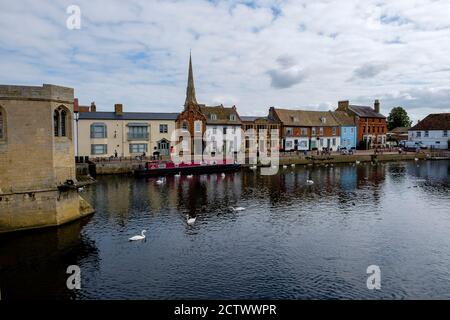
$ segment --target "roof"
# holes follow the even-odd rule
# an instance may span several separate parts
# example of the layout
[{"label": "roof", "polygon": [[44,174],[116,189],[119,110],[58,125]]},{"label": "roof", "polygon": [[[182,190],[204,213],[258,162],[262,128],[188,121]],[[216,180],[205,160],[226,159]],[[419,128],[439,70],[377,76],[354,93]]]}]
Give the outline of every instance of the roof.
[{"label": "roof", "polygon": [[270,117],[264,116],[240,116],[240,118],[242,121],[243,122],[257,122],[260,124],[266,123],[271,124],[278,124],[275,120],[268,118]]},{"label": "roof", "polygon": [[292,110],[275,108],[274,110],[283,124],[289,126],[316,126],[320,127],[333,126],[340,126],[340,125],[330,111],[314,111],[296,110]]},{"label": "roof", "polygon": [[386,118],[385,116],[375,111],[373,107],[365,106],[349,105],[349,109],[355,113],[357,115],[361,117],[378,118]]},{"label": "roof", "polygon": [[[235,107],[231,107],[215,106],[208,106],[200,105],[200,111],[206,118],[206,124],[234,124],[238,125],[242,124],[241,119],[238,114]],[[229,116],[233,114],[236,116],[236,120],[231,121]],[[215,120],[211,119],[211,114],[215,114],[217,119]]]},{"label": "roof", "polygon": [[408,134],[407,133],[410,128],[411,127],[397,127],[393,129],[389,132],[394,133],[404,133]]},{"label": "roof", "polygon": [[129,112],[125,112],[121,114],[117,114],[114,112],[79,112],[79,120],[171,120],[175,121],[179,113],[145,113]]},{"label": "roof", "polygon": [[410,129],[411,131],[428,130],[450,130],[450,113],[441,113],[439,114],[431,114],[421,121],[416,125]]},{"label": "roof", "polygon": [[346,112],[342,111],[333,111],[332,114],[340,125],[343,126],[356,126],[355,122],[353,117],[347,114]]}]

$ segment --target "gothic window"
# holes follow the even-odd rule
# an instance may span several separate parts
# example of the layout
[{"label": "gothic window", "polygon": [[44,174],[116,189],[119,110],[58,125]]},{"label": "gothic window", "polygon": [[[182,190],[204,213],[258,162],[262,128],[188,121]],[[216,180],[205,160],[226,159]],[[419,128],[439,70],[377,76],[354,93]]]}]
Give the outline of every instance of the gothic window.
[{"label": "gothic window", "polygon": [[63,106],[60,106],[54,111],[53,116],[53,122],[54,136],[57,137],[69,137],[70,135],[70,131],[69,131],[71,127],[70,122],[70,114],[68,110]]},{"label": "gothic window", "polygon": [[0,140],[4,140],[6,137],[6,114],[2,107],[0,105]]}]

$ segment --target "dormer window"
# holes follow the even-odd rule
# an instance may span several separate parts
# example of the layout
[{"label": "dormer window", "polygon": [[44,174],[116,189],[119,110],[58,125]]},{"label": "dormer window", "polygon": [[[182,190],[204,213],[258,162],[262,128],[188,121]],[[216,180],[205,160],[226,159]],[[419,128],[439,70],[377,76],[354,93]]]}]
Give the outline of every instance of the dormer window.
[{"label": "dormer window", "polygon": [[299,120],[299,118],[294,116],[291,116],[291,121],[294,122],[298,122]]},{"label": "dormer window", "polygon": [[230,121],[236,121],[236,115],[232,114],[230,116]]},{"label": "dormer window", "polygon": [[210,117],[211,120],[217,120],[217,115],[215,114],[211,114]]},{"label": "dormer window", "polygon": [[321,123],[325,124],[326,122],[326,117],[322,117],[320,118],[321,122]]}]

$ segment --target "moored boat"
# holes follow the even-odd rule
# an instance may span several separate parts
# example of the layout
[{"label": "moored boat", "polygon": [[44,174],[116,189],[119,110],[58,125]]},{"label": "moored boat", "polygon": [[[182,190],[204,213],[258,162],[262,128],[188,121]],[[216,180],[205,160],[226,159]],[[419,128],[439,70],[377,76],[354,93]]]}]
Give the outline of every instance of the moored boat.
[{"label": "moored boat", "polygon": [[147,162],[144,168],[135,170],[134,174],[138,176],[155,176],[174,175],[178,174],[185,175],[192,175],[207,174],[216,173],[235,172],[241,168],[241,164],[226,164],[228,163],[220,164],[211,164],[189,163],[184,163],[176,164],[172,162],[159,162],[155,161],[153,162]]}]

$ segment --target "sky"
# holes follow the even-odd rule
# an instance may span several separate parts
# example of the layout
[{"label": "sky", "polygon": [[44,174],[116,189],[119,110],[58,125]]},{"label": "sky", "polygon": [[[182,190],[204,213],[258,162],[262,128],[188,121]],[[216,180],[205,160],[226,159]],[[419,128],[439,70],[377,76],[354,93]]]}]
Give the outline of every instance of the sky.
[{"label": "sky", "polygon": [[[83,106],[95,100],[98,111],[112,111],[115,103],[123,103],[125,111],[144,112],[180,112],[184,103],[190,50],[192,54],[197,101],[209,105],[222,104],[226,106],[236,105],[240,115],[267,115],[269,106],[315,110],[334,110],[339,100],[350,100],[351,104],[372,105],[375,99],[381,100],[381,112],[387,115],[392,107],[403,106],[415,122],[430,113],[450,112],[450,0],[323,0],[309,1],[299,0],[225,1],[187,0],[183,1],[53,0],[0,0],[0,84],[21,85],[40,85],[47,83],[72,87]],[[80,7],[80,29],[67,29],[67,20],[70,16],[66,9],[72,4]]]}]

